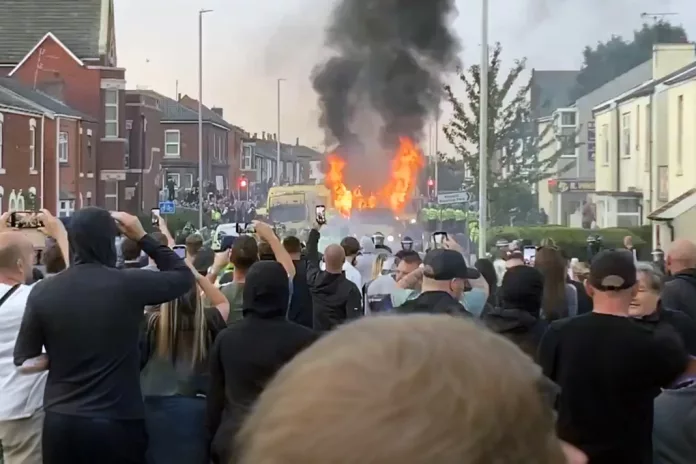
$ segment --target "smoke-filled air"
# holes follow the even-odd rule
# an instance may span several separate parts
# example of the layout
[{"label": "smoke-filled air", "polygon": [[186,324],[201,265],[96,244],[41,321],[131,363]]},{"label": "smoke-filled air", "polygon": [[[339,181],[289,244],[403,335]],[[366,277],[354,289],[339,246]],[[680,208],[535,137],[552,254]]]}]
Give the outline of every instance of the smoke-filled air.
[{"label": "smoke-filled air", "polygon": [[[398,202],[389,198],[396,189],[400,198],[409,196],[416,180],[408,181],[409,186],[389,187],[388,182],[404,184],[391,178],[396,164],[404,165],[404,159],[398,160],[399,154],[413,149],[422,136],[425,125],[438,109],[445,76],[456,68],[460,44],[450,25],[456,13],[455,0],[342,0],[334,9],[326,32],[325,45],[332,53],[329,59],[315,67],[311,82],[319,97],[320,115],[319,124],[324,129],[327,144],[338,147],[329,162],[336,172],[339,163],[343,172],[338,177],[352,199],[345,199],[347,209],[378,204],[399,211]],[[413,178],[423,163],[413,159],[413,173],[401,177]],[[364,161],[369,162],[370,174],[366,176]],[[335,184],[330,186],[337,197]]]}]

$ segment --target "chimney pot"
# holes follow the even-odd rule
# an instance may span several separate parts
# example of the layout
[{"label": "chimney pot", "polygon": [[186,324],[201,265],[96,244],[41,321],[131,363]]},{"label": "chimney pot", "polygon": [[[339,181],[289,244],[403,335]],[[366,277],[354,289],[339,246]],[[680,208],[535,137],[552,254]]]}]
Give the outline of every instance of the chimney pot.
[{"label": "chimney pot", "polygon": [[178,93],[177,96],[177,101],[181,101],[181,93]]},{"label": "chimney pot", "polygon": [[300,145],[299,141],[299,137],[297,137],[296,140],[296,146],[299,146]]},{"label": "chimney pot", "polygon": [[262,131],[261,139],[264,140],[266,140],[266,135],[265,131]]}]

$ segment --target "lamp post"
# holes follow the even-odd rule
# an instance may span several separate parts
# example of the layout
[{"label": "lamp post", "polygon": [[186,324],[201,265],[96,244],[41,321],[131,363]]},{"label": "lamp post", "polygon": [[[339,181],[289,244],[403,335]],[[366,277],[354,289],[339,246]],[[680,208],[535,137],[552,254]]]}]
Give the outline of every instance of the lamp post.
[{"label": "lamp post", "polygon": [[489,90],[488,75],[489,67],[488,44],[488,0],[482,0],[481,27],[481,48],[480,81],[479,148],[479,239],[478,254],[479,258],[485,257],[486,253],[487,231],[487,184],[488,162],[488,94]]},{"label": "lamp post", "polygon": [[198,84],[198,166],[199,176],[198,180],[199,186],[199,229],[203,228],[203,200],[204,196],[203,175],[204,166],[203,161],[203,115],[202,117],[203,106],[202,102],[203,96],[203,15],[212,11],[208,9],[201,9],[198,14],[199,24],[198,36],[199,42]]},{"label": "lamp post", "polygon": [[278,78],[277,81],[277,132],[276,147],[277,151],[276,180],[276,185],[280,187],[281,181],[281,102],[280,98],[281,92],[281,82],[285,82],[285,78]]}]

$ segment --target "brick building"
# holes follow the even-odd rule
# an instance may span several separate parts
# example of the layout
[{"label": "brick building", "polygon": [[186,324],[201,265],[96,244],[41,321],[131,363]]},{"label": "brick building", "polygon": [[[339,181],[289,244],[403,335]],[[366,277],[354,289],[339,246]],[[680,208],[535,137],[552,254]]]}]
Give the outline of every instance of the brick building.
[{"label": "brick building", "polygon": [[[0,3],[0,75],[8,76],[33,89],[49,95],[96,122],[87,142],[82,143],[90,165],[81,167],[68,164],[58,172],[59,186],[75,184],[71,199],[66,191],[65,201],[79,202],[80,193],[85,203],[109,207],[120,202],[134,186],[127,182],[133,178],[125,167],[126,148],[125,105],[125,70],[117,65],[113,0],[85,0],[75,1],[53,0],[25,0]],[[82,182],[73,179],[94,179],[94,190],[81,191]],[[85,197],[87,192],[91,193],[88,202]],[[64,175],[68,181],[59,180]]]},{"label": "brick building", "polygon": [[0,211],[30,208],[46,208],[58,215],[69,215],[74,209],[90,202],[96,186],[94,175],[94,159],[91,153],[91,139],[97,125],[94,120],[44,93],[32,89],[10,78],[0,78]]}]

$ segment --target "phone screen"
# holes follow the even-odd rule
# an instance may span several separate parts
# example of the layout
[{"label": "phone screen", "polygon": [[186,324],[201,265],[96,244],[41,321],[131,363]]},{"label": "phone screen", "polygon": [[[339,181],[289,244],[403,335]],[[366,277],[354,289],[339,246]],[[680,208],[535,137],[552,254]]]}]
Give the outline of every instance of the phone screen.
[{"label": "phone screen", "polygon": [[326,224],[325,206],[323,205],[317,205],[315,209],[315,214],[317,223],[320,224]]},{"label": "phone screen", "polygon": [[435,248],[441,248],[444,241],[447,236],[447,232],[434,232],[432,236],[434,247]]},{"label": "phone screen", "polygon": [[525,246],[523,249],[523,257],[525,264],[529,265],[533,265],[535,257],[536,253],[536,249],[535,247],[531,247]]},{"label": "phone screen", "polygon": [[178,245],[173,247],[173,251],[182,259],[186,257],[186,250],[185,246],[182,246]]},{"label": "phone screen", "polygon": [[160,214],[160,209],[158,208],[152,208],[151,211],[151,221],[153,226],[159,226],[159,221],[158,217]]},{"label": "phone screen", "polygon": [[11,213],[10,218],[10,227],[20,229],[35,229],[39,228],[44,227],[43,223],[38,217],[38,213],[31,211],[19,211]]}]

